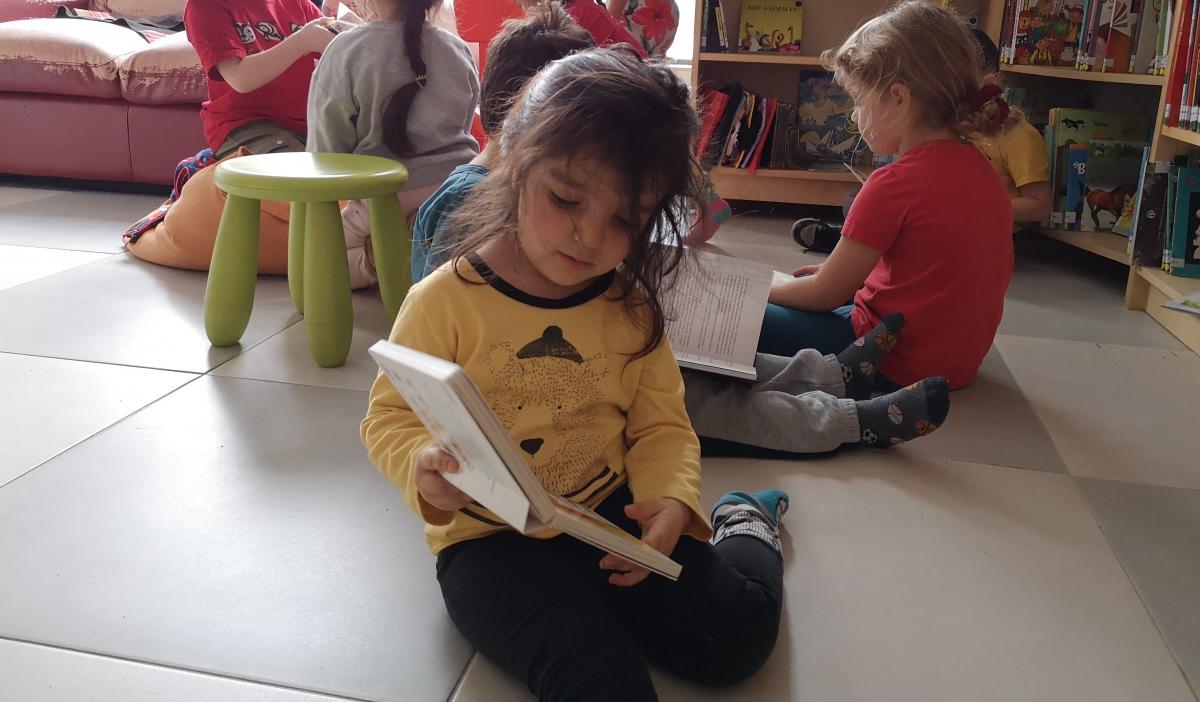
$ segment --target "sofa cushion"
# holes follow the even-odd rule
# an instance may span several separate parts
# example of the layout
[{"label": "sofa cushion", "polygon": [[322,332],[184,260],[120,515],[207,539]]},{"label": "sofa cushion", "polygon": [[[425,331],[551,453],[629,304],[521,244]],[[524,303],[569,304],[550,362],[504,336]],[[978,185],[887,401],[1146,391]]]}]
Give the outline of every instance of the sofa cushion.
[{"label": "sofa cushion", "polygon": [[45,18],[54,17],[59,6],[64,6],[77,9],[89,9],[89,0],[0,0],[0,22],[40,17]]},{"label": "sofa cushion", "polygon": [[154,105],[188,103],[197,104],[203,102],[207,96],[205,76],[196,53],[183,31],[148,44],[144,44],[143,48],[124,56],[120,62],[119,73],[122,94],[125,99],[135,104]]},{"label": "sofa cushion", "polygon": [[168,17],[182,17],[186,0],[92,0],[92,10],[108,12],[121,17],[150,19]]},{"label": "sofa cushion", "polygon": [[120,98],[121,90],[118,67],[124,56],[147,46],[146,41],[133,31],[123,27],[92,21],[41,18],[0,23],[0,91],[43,93],[102,98]]}]

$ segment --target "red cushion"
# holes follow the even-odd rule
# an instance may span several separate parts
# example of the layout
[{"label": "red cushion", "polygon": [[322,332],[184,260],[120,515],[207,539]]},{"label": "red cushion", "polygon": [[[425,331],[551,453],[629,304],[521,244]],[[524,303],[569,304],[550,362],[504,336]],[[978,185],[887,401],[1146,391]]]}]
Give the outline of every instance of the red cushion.
[{"label": "red cushion", "polygon": [[43,93],[103,98],[121,98],[121,88],[118,69],[123,56],[146,47],[145,40],[129,29],[113,25],[85,20],[42,18],[0,23],[0,91]]},{"label": "red cushion", "polygon": [[123,57],[119,69],[121,92],[125,99],[132,103],[150,105],[191,103],[198,104],[206,100],[207,92],[204,73],[196,53],[183,31],[145,45],[141,49]]}]

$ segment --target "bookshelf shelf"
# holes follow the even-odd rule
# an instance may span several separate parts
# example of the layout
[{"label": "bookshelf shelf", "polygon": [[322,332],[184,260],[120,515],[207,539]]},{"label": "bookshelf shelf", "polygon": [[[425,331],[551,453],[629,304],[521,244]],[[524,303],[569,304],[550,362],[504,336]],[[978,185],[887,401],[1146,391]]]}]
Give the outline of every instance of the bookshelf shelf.
[{"label": "bookshelf shelf", "polygon": [[1161,307],[1165,303],[1200,291],[1200,279],[1172,276],[1158,269],[1134,266],[1126,293],[1126,306],[1131,309],[1139,309],[1144,311],[1196,353],[1200,353],[1200,316]]},{"label": "bookshelf shelf", "polygon": [[706,52],[698,54],[698,60],[708,62],[745,63],[768,64],[784,64],[810,66],[821,66],[821,59],[816,56],[793,54],[765,53],[718,53]]},{"label": "bookshelf shelf", "polygon": [[[743,178],[765,178],[826,181],[854,183],[858,182],[857,178],[847,170],[803,169],[792,170],[761,168],[757,169],[757,173],[751,174],[748,170],[729,167],[716,167],[710,173],[720,177]],[[865,173],[869,173],[871,169],[862,169]]]},{"label": "bookshelf shelf", "polygon": [[1101,231],[1079,231],[1040,227],[1034,230],[1044,236],[1067,244],[1125,265],[1129,265],[1129,255],[1127,249],[1128,239],[1118,234]]},{"label": "bookshelf shelf", "polygon": [[1001,71],[1007,73],[1040,76],[1103,83],[1143,85],[1152,86],[1162,86],[1165,80],[1165,76],[1158,76],[1124,73],[1107,73],[1080,71],[1068,68],[1037,66],[1014,65],[1009,64],[1001,66]]},{"label": "bookshelf shelf", "polygon": [[1175,127],[1163,126],[1161,132],[1163,136],[1195,146],[1200,147],[1200,132],[1191,131]]}]

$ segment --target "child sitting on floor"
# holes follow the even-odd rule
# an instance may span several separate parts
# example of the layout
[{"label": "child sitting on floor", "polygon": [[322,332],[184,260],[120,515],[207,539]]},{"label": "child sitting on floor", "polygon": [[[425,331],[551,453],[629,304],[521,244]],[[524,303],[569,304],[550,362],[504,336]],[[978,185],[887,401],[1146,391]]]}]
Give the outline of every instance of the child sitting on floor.
[{"label": "child sitting on floor", "polygon": [[481,87],[480,115],[488,141],[482,152],[468,163],[455,168],[436,191],[419,207],[413,226],[411,271],[414,284],[442,265],[457,242],[445,224],[445,218],[460,206],[467,193],[481,181],[491,168],[499,149],[498,138],[501,126],[510,106],[528,79],[549,62],[595,45],[590,36],[568,16],[557,3],[539,3],[528,10],[525,18],[507,21],[488,47],[487,60]]},{"label": "child sitting on floor", "polygon": [[875,154],[897,154],[898,160],[872,172],[850,210],[840,240],[825,263],[796,271],[805,276],[774,285],[758,350],[788,356],[805,347],[835,353],[895,311],[906,317],[905,333],[879,370],[889,382],[902,385],[930,376],[943,375],[955,389],[973,381],[998,329],[1013,265],[1012,204],[995,170],[969,139],[977,134],[996,134],[1006,122],[1007,107],[982,79],[980,52],[965,23],[952,10],[919,0],[908,0],[864,24],[839,48],[826,53],[827,64],[855,101],[854,119]]},{"label": "child sitting on floor", "polygon": [[[314,76],[309,98],[309,151],[378,155],[403,162],[410,176],[407,185],[397,196],[411,223],[420,205],[437,190],[454,169],[475,157],[479,148],[468,132],[479,97],[479,85],[472,56],[460,38],[427,22],[429,10],[442,4],[437,0],[381,0],[372,4],[373,16],[367,24],[337,37],[330,45]],[[367,204],[355,200],[342,213],[353,289],[376,283]]]},{"label": "child sitting on floor", "polygon": [[682,249],[655,245],[658,240],[678,244],[685,226],[670,203],[700,198],[690,151],[699,127],[687,87],[666,68],[648,65],[619,51],[591,49],[554,62],[529,81],[506,120],[494,168],[455,216],[468,236],[450,262],[410,289],[395,323],[390,340],[457,363],[472,378],[548,491],[591,508],[682,565],[684,574],[675,582],[648,574],[573,538],[549,531],[523,537],[442,477],[459,469],[384,376],[377,378],[361,433],[372,459],[422,517],[448,614],[474,648],[526,684],[539,699],[656,700],[649,662],[692,683],[733,685],[758,671],[775,646],[781,612],[783,563],[778,526],[788,500],[780,491],[727,494],[715,503],[710,520],[700,506],[699,446],[684,409],[682,380],[664,331],[662,296]]},{"label": "child sitting on floor", "polygon": [[206,73],[208,96],[200,111],[206,140],[219,160],[246,146],[253,153],[304,150],[306,125],[305,108],[314,62],[335,36],[326,27],[332,20],[325,18],[310,0],[188,0],[184,14],[187,35]]}]

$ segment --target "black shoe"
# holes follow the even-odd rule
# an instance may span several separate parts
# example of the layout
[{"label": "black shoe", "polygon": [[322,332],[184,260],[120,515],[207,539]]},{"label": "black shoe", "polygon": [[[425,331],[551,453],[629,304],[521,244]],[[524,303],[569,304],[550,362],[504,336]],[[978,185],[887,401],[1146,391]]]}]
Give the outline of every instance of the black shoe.
[{"label": "black shoe", "polygon": [[792,235],[794,240],[808,252],[825,253],[831,253],[841,236],[841,224],[833,224],[817,218],[803,218],[796,221],[792,226]]}]

